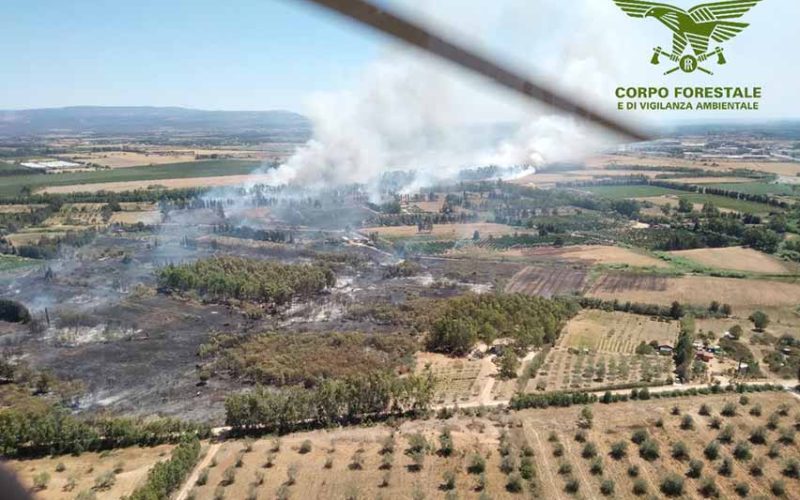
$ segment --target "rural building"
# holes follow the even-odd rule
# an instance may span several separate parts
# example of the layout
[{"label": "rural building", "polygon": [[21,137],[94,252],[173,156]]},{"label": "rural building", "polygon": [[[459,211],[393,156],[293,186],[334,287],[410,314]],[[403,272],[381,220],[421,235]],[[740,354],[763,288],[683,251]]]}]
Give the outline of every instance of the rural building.
[{"label": "rural building", "polygon": [[658,350],[659,354],[664,355],[672,355],[674,350],[674,347],[670,344],[661,344],[658,346]]},{"label": "rural building", "polygon": [[698,352],[696,355],[696,359],[707,363],[714,359],[714,355],[712,353],[708,352]]}]

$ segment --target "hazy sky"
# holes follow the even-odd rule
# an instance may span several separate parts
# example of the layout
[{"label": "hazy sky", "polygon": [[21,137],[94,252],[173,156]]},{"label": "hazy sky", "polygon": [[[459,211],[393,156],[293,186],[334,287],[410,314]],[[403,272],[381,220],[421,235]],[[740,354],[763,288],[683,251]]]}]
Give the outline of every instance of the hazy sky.
[{"label": "hazy sky", "polygon": [[[417,65],[413,76],[444,78],[447,91],[467,120],[486,121],[509,119],[531,111],[525,104],[479,80],[407,50],[299,0],[146,0],[130,1],[48,0],[4,1],[0,21],[0,46],[3,68],[0,78],[0,108],[8,109],[78,105],[170,105],[214,109],[287,109],[305,112],[317,96],[354,89],[377,67],[396,60],[398,66]],[[725,114],[723,118],[800,118],[800,51],[800,3],[796,0],[764,0],[742,20],[753,25],[725,45],[728,66],[713,66],[714,78],[702,74],[661,76],[666,67],[649,65],[653,46],[671,47],[671,34],[654,20],[629,19],[611,0],[394,0],[388,2],[449,33],[528,72],[540,74],[596,103],[611,107],[613,89],[618,85],[760,85],[764,87],[763,112],[756,114]],[[711,118],[716,115],[675,114],[668,117],[680,119]],[[665,115],[643,114],[643,121],[661,120]],[[673,4],[689,9],[695,2],[671,0]]]}]

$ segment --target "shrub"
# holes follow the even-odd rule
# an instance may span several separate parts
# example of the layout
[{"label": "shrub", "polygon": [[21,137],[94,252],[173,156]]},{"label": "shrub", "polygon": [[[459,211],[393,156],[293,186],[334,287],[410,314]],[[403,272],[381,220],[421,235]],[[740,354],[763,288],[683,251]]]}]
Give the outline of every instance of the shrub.
[{"label": "shrub", "polygon": [[750,464],[749,471],[751,475],[755,477],[759,477],[763,475],[764,471],[764,464],[763,459],[759,459],[754,461]]},{"label": "shrub", "polygon": [[718,487],[713,479],[713,478],[704,478],[700,485],[699,491],[704,497],[709,498],[718,498],[720,493]]},{"label": "shrub", "polygon": [[253,451],[254,442],[253,439],[244,439],[244,445],[243,450],[245,453],[249,453]]},{"label": "shrub", "polygon": [[751,443],[756,444],[765,444],[766,442],[767,431],[763,426],[759,426],[752,431],[749,439]]},{"label": "shrub", "polygon": [[767,455],[770,458],[774,459],[780,456],[781,454],[781,449],[778,443],[773,443],[769,448]]},{"label": "shrub", "polygon": [[619,441],[612,443],[611,447],[610,456],[615,459],[619,460],[623,458],[627,455],[627,443],[623,441]]},{"label": "shrub", "polygon": [[559,443],[553,447],[553,452],[552,452],[554,457],[559,457],[563,456],[564,452],[564,446]]},{"label": "shrub", "polygon": [[733,452],[733,456],[738,460],[750,460],[752,457],[752,453],[750,447],[748,443],[744,441],[740,441],[735,445]]},{"label": "shrub", "polygon": [[678,405],[674,405],[671,410],[671,414],[674,415],[680,415],[681,411],[679,406]]},{"label": "shrub", "polygon": [[631,440],[636,444],[641,444],[650,437],[645,429],[637,429],[632,435]]},{"label": "shrub", "polygon": [[723,476],[728,477],[732,474],[733,470],[733,463],[730,457],[725,457],[722,462],[718,469],[718,473]]},{"label": "shrub", "polygon": [[509,474],[506,485],[506,490],[512,493],[518,493],[522,491],[523,487],[523,482],[521,476],[517,473]]},{"label": "shrub", "polygon": [[534,466],[532,460],[528,457],[523,457],[520,462],[519,470],[520,474],[525,480],[529,480],[533,479],[534,475]]},{"label": "shrub", "polygon": [[95,478],[94,487],[95,490],[107,490],[111,488],[116,482],[116,476],[113,471],[108,471]]},{"label": "shrub", "polygon": [[395,439],[394,432],[384,438],[380,452],[382,454],[387,454],[394,453],[396,444]]},{"label": "shrub", "polygon": [[229,486],[235,482],[235,477],[236,473],[234,468],[229,467],[223,472],[221,484],[224,486]]},{"label": "shrub", "polygon": [[379,482],[379,487],[384,488],[388,487],[390,484],[391,474],[388,470],[382,475],[382,479],[380,483]]},{"label": "shrub", "polygon": [[739,496],[743,498],[747,498],[749,495],[750,489],[748,484],[743,482],[739,482],[734,485],[734,490]]},{"label": "shrub", "polygon": [[671,454],[674,459],[682,461],[689,458],[689,451],[687,446],[683,441],[679,441],[674,443],[672,447]]},{"label": "shrub", "polygon": [[568,493],[573,494],[577,493],[580,488],[580,483],[574,478],[571,477],[566,481],[564,490]]},{"label": "shrub", "polygon": [[301,444],[298,451],[301,454],[305,454],[309,453],[312,449],[312,443],[310,440],[306,439]]},{"label": "shrub", "polygon": [[779,435],[778,441],[783,444],[788,445],[794,443],[795,439],[795,431],[791,428],[787,427],[781,429]]},{"label": "shrub", "polygon": [[567,462],[562,462],[559,466],[557,470],[559,475],[566,475],[571,474],[573,469],[571,464]]},{"label": "shrub", "polygon": [[778,497],[784,496],[785,492],[785,482],[779,479],[773,481],[770,486],[770,490],[772,494]]},{"label": "shrub", "polygon": [[475,486],[475,490],[483,492],[486,488],[488,483],[487,484],[487,479],[485,473],[481,472],[476,480]]},{"label": "shrub", "polygon": [[446,470],[443,474],[443,479],[442,488],[449,491],[455,489],[456,475],[454,471],[450,470]]},{"label": "shrub", "polygon": [[451,431],[448,429],[444,429],[439,437],[440,444],[439,453],[441,456],[450,457],[454,451],[454,446]]},{"label": "shrub", "polygon": [[281,449],[281,446],[282,442],[280,438],[274,438],[272,441],[270,451],[274,453],[278,453]]},{"label": "shrub", "polygon": [[701,460],[694,459],[689,461],[689,469],[686,476],[697,479],[701,476],[704,464]]},{"label": "shrub", "polygon": [[593,442],[589,442],[584,445],[581,453],[582,457],[586,459],[593,458],[597,456],[597,446]]},{"label": "shrub", "polygon": [[644,479],[638,478],[633,483],[633,488],[632,490],[635,495],[640,496],[644,495],[648,492],[648,487],[647,483]]},{"label": "shrub", "polygon": [[265,464],[264,463],[264,468],[270,468],[274,466],[274,464],[276,457],[276,453],[270,450],[267,454]]},{"label": "shrub", "polygon": [[96,495],[94,491],[90,490],[86,490],[79,492],[77,496],[76,495],[75,500],[94,500],[96,499]]},{"label": "shrub", "polygon": [[244,456],[245,452],[241,451],[237,454],[234,465],[237,468],[241,468],[243,465]]},{"label": "shrub", "polygon": [[709,421],[709,427],[713,429],[720,429],[722,422],[722,421],[719,417],[715,416]]},{"label": "shrub", "polygon": [[56,465],[55,470],[57,472],[62,472],[66,470],[66,467],[64,463],[62,462],[60,462]]},{"label": "shrub", "polygon": [[333,465],[334,459],[333,461],[333,457],[329,456],[325,458],[324,467],[326,469],[331,469]]},{"label": "shrub", "polygon": [[201,486],[206,484],[208,480],[209,474],[209,470],[210,469],[206,468],[199,473],[198,478],[196,482],[197,485]]},{"label": "shrub", "polygon": [[506,455],[501,459],[500,468],[501,471],[506,474],[510,474],[514,470],[516,466],[514,459],[511,455]]},{"label": "shrub", "polygon": [[586,442],[587,438],[587,432],[583,429],[579,429],[576,433],[574,439],[578,442],[582,442],[580,443]]},{"label": "shrub", "polygon": [[47,471],[43,471],[33,476],[33,485],[34,489],[38,491],[45,490],[49,483],[50,479],[50,475]]},{"label": "shrub", "polygon": [[760,404],[757,404],[750,408],[749,413],[749,414],[753,416],[760,417],[762,414],[762,408]]},{"label": "shrub", "polygon": [[591,462],[589,470],[592,475],[602,475],[604,470],[603,462],[600,457],[595,457]]},{"label": "shrub", "polygon": [[486,462],[484,458],[480,453],[477,452],[472,454],[470,459],[469,464],[467,469],[470,474],[480,474],[484,472],[486,466]]},{"label": "shrub", "polygon": [[633,477],[633,478],[638,477],[640,473],[640,469],[638,465],[630,465],[627,470],[627,472],[628,476]]},{"label": "shrub", "polygon": [[360,450],[356,450],[351,457],[350,464],[348,465],[349,469],[354,470],[362,470],[364,465],[364,458],[363,454]]},{"label": "shrub", "polygon": [[291,464],[287,469],[287,479],[285,483],[287,485],[294,485],[296,482],[298,472],[298,468],[297,464]]},{"label": "shrub", "polygon": [[733,441],[734,433],[734,429],[732,425],[728,424],[720,431],[718,435],[717,440],[723,443],[729,444]]},{"label": "shrub", "polygon": [[652,461],[659,458],[660,454],[658,443],[650,439],[648,439],[640,445],[639,452],[640,456],[644,459],[648,461]]},{"label": "shrub", "polygon": [[719,452],[720,446],[718,441],[712,441],[704,448],[704,454],[707,459],[712,460],[716,460],[719,456]]},{"label": "shrub", "polygon": [[744,406],[748,405],[750,401],[748,396],[746,395],[741,395],[739,401],[740,405]]},{"label": "shrub", "polygon": [[723,407],[721,411],[721,414],[726,417],[732,417],[736,416],[736,406],[731,402],[726,402]]},{"label": "shrub", "polygon": [[694,422],[692,416],[687,414],[683,416],[681,421],[680,428],[683,430],[693,430],[695,426],[694,427]]},{"label": "shrub", "polygon": [[615,482],[609,479],[607,479],[601,482],[600,489],[601,493],[606,496],[614,495],[615,486]]},{"label": "shrub", "polygon": [[774,430],[778,428],[780,417],[777,413],[772,413],[768,419],[767,427],[771,430]]},{"label": "shrub", "polygon": [[684,482],[683,478],[674,474],[670,474],[662,480],[660,487],[661,491],[666,495],[672,497],[676,497],[682,495],[684,490]]},{"label": "shrub", "polygon": [[705,403],[703,403],[700,408],[699,410],[699,414],[703,416],[710,416],[711,412],[711,409],[709,405]]},{"label": "shrub", "polygon": [[800,478],[800,463],[796,458],[791,458],[785,463],[782,471],[783,475],[793,478]]}]

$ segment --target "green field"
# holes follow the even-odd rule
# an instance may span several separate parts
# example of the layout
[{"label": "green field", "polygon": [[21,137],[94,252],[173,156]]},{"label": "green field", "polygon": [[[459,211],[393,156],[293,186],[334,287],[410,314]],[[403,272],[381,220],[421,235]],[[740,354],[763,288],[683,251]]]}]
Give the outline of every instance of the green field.
[{"label": "green field", "polygon": [[30,266],[41,265],[40,261],[9,255],[0,254],[0,272],[6,272]]},{"label": "green field", "polygon": [[622,185],[618,186],[592,186],[581,189],[605,198],[616,200],[630,198],[643,198],[670,195],[685,199],[693,203],[701,204],[710,202],[720,208],[749,213],[767,213],[777,209],[768,205],[764,204],[720,196],[702,194],[645,185]]},{"label": "green field", "polygon": [[800,196],[800,186],[799,184],[794,191],[791,185],[783,184],[759,183],[755,182],[753,183],[731,183],[711,184],[707,185],[708,187],[722,189],[739,192],[747,194],[767,195]]},{"label": "green field", "polygon": [[17,196],[23,187],[34,189],[45,187],[112,182],[160,180],[164,179],[240,175],[248,174],[261,165],[259,162],[234,160],[211,160],[179,163],[160,166],[147,166],[72,173],[19,175],[0,177],[0,196]]}]

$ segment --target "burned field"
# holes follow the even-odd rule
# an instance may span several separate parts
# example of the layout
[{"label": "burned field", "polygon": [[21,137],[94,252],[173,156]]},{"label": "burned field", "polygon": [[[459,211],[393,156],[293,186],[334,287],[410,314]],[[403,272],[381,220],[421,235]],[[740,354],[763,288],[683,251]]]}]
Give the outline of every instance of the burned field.
[{"label": "burned field", "polygon": [[519,293],[537,296],[548,297],[578,294],[582,293],[586,285],[588,276],[588,269],[584,267],[561,265],[552,265],[547,267],[529,266],[522,270],[513,277],[505,288],[506,293]]}]

